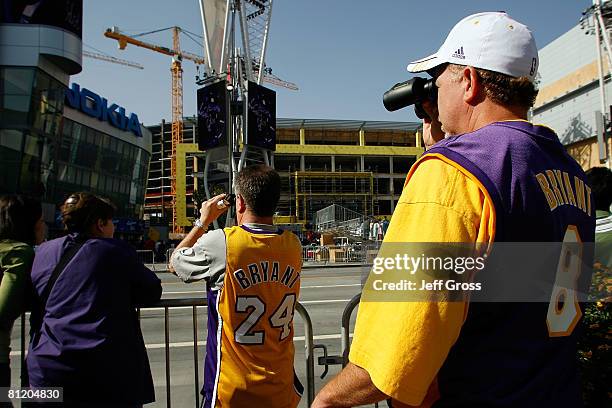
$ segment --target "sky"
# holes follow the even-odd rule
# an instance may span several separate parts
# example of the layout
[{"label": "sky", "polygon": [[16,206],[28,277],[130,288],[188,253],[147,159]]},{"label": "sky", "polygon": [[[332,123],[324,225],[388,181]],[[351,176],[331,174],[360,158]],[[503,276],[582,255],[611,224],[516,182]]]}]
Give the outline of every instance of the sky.
[{"label": "sky", "polygon": [[[589,0],[515,0],[511,1],[459,0],[419,1],[403,0],[274,0],[266,63],[276,75],[299,86],[299,92],[271,86],[277,93],[277,117],[295,118],[410,121],[417,121],[412,108],[387,113],[382,104],[382,94],[396,83],[405,81],[413,76],[406,71],[407,62],[435,53],[455,23],[467,15],[483,11],[505,11],[512,17],[530,27],[540,49],[579,23],[582,12],[593,3]],[[110,0],[102,1],[84,0],[83,33],[84,50],[99,50],[116,57],[137,62],[145,67],[141,70],[83,57],[83,72],[71,77],[71,82],[76,82],[136,114],[145,125],[158,124],[162,119],[171,120],[171,57],[130,45],[124,50],[118,50],[116,42],[103,36],[106,27],[117,26],[129,35],[177,25],[200,36],[203,32],[198,0]],[[187,60],[183,64],[184,116],[194,116],[196,103],[195,65]],[[167,46],[172,46],[171,30],[143,37],[145,41]],[[182,49],[204,56],[203,46],[186,37],[181,38]]]}]

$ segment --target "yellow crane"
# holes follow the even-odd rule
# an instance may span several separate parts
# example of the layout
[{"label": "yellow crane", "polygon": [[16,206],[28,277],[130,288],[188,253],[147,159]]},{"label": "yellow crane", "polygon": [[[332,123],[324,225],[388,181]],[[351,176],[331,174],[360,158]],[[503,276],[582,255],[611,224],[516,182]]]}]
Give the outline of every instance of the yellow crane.
[{"label": "yellow crane", "polygon": [[[205,63],[204,58],[200,56],[187,52],[181,50],[179,34],[183,31],[180,27],[175,26],[130,36],[120,31],[119,28],[115,26],[106,30],[104,34],[107,38],[113,39],[118,42],[119,49],[123,50],[130,44],[157,52],[172,57],[171,71],[172,75],[172,123],[171,134],[172,138],[171,149],[171,185],[172,207],[172,233],[179,233],[183,232],[181,227],[177,223],[176,194],[176,149],[178,144],[182,142],[183,128],[183,99],[182,60],[190,60],[196,64],[201,65]],[[172,29],[173,39],[173,47],[169,48],[162,46],[142,41],[136,38],[145,35],[159,32]]]}]

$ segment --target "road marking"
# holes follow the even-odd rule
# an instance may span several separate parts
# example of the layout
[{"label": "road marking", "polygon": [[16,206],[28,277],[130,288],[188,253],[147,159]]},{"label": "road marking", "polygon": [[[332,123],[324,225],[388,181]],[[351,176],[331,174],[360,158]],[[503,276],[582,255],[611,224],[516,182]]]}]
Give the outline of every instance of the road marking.
[{"label": "road marking", "polygon": [[326,300],[318,300],[302,301],[298,302],[303,305],[310,304],[316,304],[335,303],[345,303],[350,301],[352,299],[330,299]]},{"label": "road marking", "polygon": [[[314,336],[313,340],[319,340],[338,339],[342,338],[340,334],[330,334],[326,335],[322,335]],[[193,347],[193,340],[188,342],[180,342],[170,343],[170,348]],[[166,344],[162,343],[154,343],[152,344],[147,344],[146,347],[149,350],[164,349]],[[305,341],[305,336],[295,336],[293,340],[296,342],[301,342]],[[208,341],[198,341],[198,346],[205,346]],[[351,333],[349,337],[353,337],[353,333]]]},{"label": "road marking", "polygon": [[[340,339],[342,335],[338,334],[330,334],[326,335],[322,335],[314,336],[313,340],[319,340]],[[189,341],[187,342],[178,342],[170,343],[169,346],[170,348],[193,347],[193,341]],[[145,346],[147,350],[165,349],[165,343],[153,343],[151,344],[146,344]],[[301,342],[305,341],[305,336],[294,336],[294,342]],[[16,349],[15,351],[11,351],[10,356],[15,357],[20,356],[20,351]],[[207,342],[206,340],[202,341],[198,341],[198,346],[205,346]],[[350,333],[349,337],[353,337],[353,333]]]},{"label": "road marking", "polygon": [[[324,285],[306,286],[302,286],[301,289],[312,289],[325,288],[348,287],[359,287],[363,286],[359,283],[355,284],[350,284],[328,285]],[[207,292],[204,290],[197,290],[193,291],[164,291],[163,294],[166,295],[193,294],[203,294]]]},{"label": "road marking", "polygon": [[[352,299],[328,299],[326,300],[314,300],[300,301],[301,305],[315,304],[338,303],[345,303],[350,301]],[[163,311],[166,309],[163,307],[153,307],[151,308],[145,308],[141,309],[141,314],[147,312],[156,311]],[[170,307],[168,308],[174,310],[181,309],[192,309],[193,306],[177,306],[175,307]],[[204,305],[202,306],[196,306],[199,307],[208,307]]]},{"label": "road marking", "polygon": [[358,284],[349,284],[329,285],[324,285],[306,286],[302,286],[301,289],[305,289],[324,288],[345,287],[362,287],[361,283],[356,283]]}]

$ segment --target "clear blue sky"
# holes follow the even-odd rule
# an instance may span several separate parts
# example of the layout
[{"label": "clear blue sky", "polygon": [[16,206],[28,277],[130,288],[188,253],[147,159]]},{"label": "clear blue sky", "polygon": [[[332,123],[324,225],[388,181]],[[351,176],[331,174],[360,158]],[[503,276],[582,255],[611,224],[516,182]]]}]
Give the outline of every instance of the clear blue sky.
[{"label": "clear blue sky", "polygon": [[[275,74],[298,85],[300,90],[296,92],[274,87],[277,92],[277,117],[410,121],[417,120],[410,108],[391,113],[385,111],[381,101],[383,92],[396,83],[410,78],[405,69],[408,62],[436,51],[454,24],[462,18],[475,12],[503,10],[533,30],[539,49],[577,24],[583,10],[593,3],[589,0],[530,0],[498,1],[472,0],[468,1],[332,0],[274,0],[267,62]],[[114,25],[131,34],[177,25],[198,34],[202,33],[198,0],[126,0],[84,1],[83,42],[116,57],[137,61],[146,67],[142,70],[85,58],[83,62],[83,72],[71,79],[135,113],[147,126],[171,119],[171,88],[170,57],[132,46],[123,51],[118,50],[115,42],[103,36],[104,29]],[[187,61],[184,65],[184,115],[194,115],[196,102],[195,66]],[[146,36],[148,41],[171,46],[171,32]],[[189,39],[182,37],[183,49],[203,55],[202,48]]]}]

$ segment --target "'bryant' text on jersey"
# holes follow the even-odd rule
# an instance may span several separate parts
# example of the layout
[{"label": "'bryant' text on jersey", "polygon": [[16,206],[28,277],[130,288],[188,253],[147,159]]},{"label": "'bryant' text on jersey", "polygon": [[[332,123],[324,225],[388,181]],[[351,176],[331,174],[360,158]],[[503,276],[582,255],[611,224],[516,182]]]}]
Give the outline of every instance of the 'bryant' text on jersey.
[{"label": "'bryant' text on jersey", "polygon": [[574,206],[591,216],[591,188],[576,176],[574,176],[573,184],[568,173],[560,170],[552,169],[535,175],[549,205],[551,211],[560,206],[566,204]]},{"label": "'bryant' text on jersey", "polygon": [[295,268],[288,264],[279,280],[280,263],[276,261],[263,261],[261,262],[248,264],[248,272],[246,272],[242,269],[239,269],[233,272],[234,276],[243,290],[245,290],[252,286],[262,283],[275,282],[280,282],[291,289],[300,276],[300,273],[295,271]]}]

